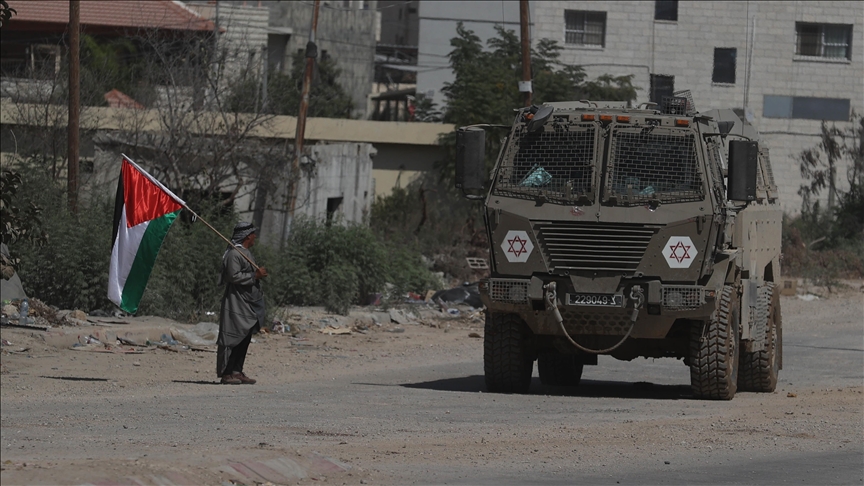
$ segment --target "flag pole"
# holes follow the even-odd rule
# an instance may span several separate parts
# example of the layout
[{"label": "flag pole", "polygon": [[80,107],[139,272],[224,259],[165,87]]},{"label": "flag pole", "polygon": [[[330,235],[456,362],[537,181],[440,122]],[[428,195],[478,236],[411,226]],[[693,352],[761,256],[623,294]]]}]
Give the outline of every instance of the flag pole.
[{"label": "flag pole", "polygon": [[257,264],[252,261],[245,253],[238,251],[234,243],[224,236],[209,223],[192,210],[188,205],[183,204],[184,209],[188,210],[195,218],[200,220],[209,228],[225,241],[230,247],[235,249],[245,259],[257,270],[260,268]]},{"label": "flag pole", "polygon": [[[124,160],[128,161],[136,169],[146,176],[148,179],[167,193],[179,204],[185,209],[189,211],[194,217],[201,220],[209,228],[225,241],[232,248],[236,249],[234,243],[224,236],[209,223],[192,210],[184,201],[175,195],[165,186],[137,164],[131,158],[124,154],[121,154]],[[247,255],[238,251],[257,271],[260,267],[252,261]]]}]

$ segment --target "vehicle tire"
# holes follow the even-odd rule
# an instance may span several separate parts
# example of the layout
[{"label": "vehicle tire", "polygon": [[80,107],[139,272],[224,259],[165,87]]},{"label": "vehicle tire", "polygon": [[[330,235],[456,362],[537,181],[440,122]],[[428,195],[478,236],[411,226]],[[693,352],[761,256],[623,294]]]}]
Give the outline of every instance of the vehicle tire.
[{"label": "vehicle tire", "polygon": [[767,317],[764,350],[755,352],[746,352],[742,348],[740,358],[740,365],[738,377],[738,388],[743,391],[770,393],[775,390],[778,379],[780,361],[781,317],[780,311],[779,292],[775,292],[774,283],[769,282],[765,284],[764,294],[759,296],[767,301],[760,305],[767,305]]},{"label": "vehicle tire", "polygon": [[739,301],[736,289],[727,285],[722,289],[718,310],[705,325],[704,336],[702,326],[692,325],[690,343],[690,368],[692,393],[698,398],[722,400],[731,400],[735,395],[737,387],[739,356]]},{"label": "vehicle tire", "polygon": [[583,364],[577,355],[567,354],[562,354],[555,351],[547,351],[542,353],[538,356],[537,365],[540,380],[543,385],[552,386],[578,386],[581,380],[583,369]]},{"label": "vehicle tire", "polygon": [[516,315],[487,313],[484,336],[484,368],[487,391],[495,393],[527,393],[529,388],[533,369],[533,359],[528,348],[528,330],[523,320]]}]

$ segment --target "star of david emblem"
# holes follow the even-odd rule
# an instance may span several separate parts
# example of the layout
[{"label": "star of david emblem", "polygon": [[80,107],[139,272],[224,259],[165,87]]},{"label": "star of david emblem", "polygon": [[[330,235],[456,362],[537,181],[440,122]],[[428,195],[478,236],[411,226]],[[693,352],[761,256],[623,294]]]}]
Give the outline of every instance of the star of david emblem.
[{"label": "star of david emblem", "polygon": [[525,263],[533,250],[534,246],[526,231],[520,231],[510,230],[506,235],[501,244],[501,248],[504,252],[505,256],[509,262],[517,263]]},{"label": "star of david emblem", "polygon": [[693,244],[692,240],[688,237],[672,236],[664,247],[662,252],[670,268],[689,268],[698,253]]},{"label": "star of david emblem", "polygon": [[512,239],[508,240],[509,248],[507,253],[513,253],[515,257],[519,257],[522,253],[526,252],[525,245],[526,247],[527,240],[520,239],[520,236],[516,236]]},{"label": "star of david emblem", "polygon": [[[671,251],[671,258],[675,259],[680,263],[686,258],[690,258],[688,250],[692,247],[688,245],[686,246],[680,241],[675,245],[670,247]],[[679,250],[681,250],[680,255],[679,254]]]}]

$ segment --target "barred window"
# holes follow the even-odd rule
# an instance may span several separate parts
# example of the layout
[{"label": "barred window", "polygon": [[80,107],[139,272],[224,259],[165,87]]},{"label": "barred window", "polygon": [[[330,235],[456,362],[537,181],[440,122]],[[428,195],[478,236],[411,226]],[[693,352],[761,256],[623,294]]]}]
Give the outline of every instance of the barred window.
[{"label": "barred window", "polygon": [[606,12],[590,11],[581,11],[565,10],[565,44],[573,45],[594,46],[605,47],[605,42]]},{"label": "barred window", "polygon": [[796,54],[802,56],[818,57],[840,59],[851,59],[851,49],[852,25],[836,24],[819,24],[796,22]]}]

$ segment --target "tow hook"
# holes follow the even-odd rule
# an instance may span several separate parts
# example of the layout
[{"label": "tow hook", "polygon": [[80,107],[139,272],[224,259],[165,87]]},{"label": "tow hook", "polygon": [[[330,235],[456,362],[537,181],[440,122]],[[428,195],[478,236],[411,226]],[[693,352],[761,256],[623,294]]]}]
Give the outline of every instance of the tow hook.
[{"label": "tow hook", "polygon": [[634,303],[632,312],[631,313],[631,322],[635,322],[637,319],[639,311],[644,304],[645,300],[644,295],[644,291],[642,287],[638,285],[634,285],[630,291],[630,300]]},{"label": "tow hook", "polygon": [[545,284],[543,287],[545,291],[544,298],[547,312],[551,313],[559,325],[564,322],[557,305],[557,285],[555,281]]}]

